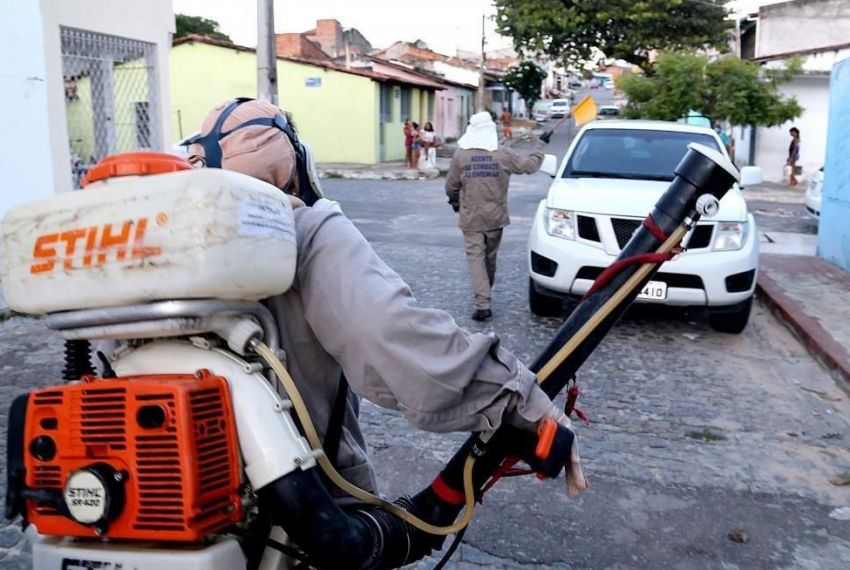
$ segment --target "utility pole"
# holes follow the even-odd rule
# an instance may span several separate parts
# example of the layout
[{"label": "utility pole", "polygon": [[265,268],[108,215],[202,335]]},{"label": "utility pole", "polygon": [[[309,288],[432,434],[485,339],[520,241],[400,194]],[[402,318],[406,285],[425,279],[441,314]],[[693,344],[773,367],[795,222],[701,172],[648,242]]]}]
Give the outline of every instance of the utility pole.
[{"label": "utility pole", "polygon": [[485,22],[486,16],[482,13],[482,24],[481,47],[481,57],[480,72],[478,92],[479,106],[479,111],[487,111],[485,103],[485,78],[484,74],[486,54],[485,53]]},{"label": "utility pole", "polygon": [[274,26],[274,13],[273,0],[257,0],[257,12],[258,34],[256,54],[257,60],[257,97],[278,106],[278,89],[276,67],[276,52]]}]

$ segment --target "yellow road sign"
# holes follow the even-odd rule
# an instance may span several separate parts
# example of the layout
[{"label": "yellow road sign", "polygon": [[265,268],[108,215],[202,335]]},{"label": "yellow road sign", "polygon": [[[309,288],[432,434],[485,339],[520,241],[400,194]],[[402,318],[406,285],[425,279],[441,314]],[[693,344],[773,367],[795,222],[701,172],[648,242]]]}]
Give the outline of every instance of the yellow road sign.
[{"label": "yellow road sign", "polygon": [[576,126],[580,126],[596,118],[597,112],[597,105],[591,96],[587,96],[572,108],[572,114]]}]

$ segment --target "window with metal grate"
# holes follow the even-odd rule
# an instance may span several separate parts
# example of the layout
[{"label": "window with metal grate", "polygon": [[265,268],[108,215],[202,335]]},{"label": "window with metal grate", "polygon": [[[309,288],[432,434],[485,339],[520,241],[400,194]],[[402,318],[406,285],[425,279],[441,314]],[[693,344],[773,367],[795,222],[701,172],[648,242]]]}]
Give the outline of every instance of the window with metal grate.
[{"label": "window with metal grate", "polygon": [[65,99],[65,113],[70,159],[70,171],[73,187],[78,188],[87,170],[108,155],[139,150],[162,150],[162,129],[157,47],[153,43],[61,26],[60,31],[62,69]]}]

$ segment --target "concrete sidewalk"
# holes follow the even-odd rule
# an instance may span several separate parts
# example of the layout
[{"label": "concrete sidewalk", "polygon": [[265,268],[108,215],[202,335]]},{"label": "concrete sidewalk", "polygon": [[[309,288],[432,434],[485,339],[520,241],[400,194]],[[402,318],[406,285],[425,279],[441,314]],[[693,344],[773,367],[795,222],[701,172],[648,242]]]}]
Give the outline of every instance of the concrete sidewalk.
[{"label": "concrete sidewalk", "polygon": [[436,161],[436,168],[419,170],[407,168],[402,161],[373,164],[321,163],[316,164],[320,178],[337,178],[371,180],[408,180],[431,179],[446,175],[451,159],[437,156]]},{"label": "concrete sidewalk", "polygon": [[[402,161],[385,162],[374,164],[329,163],[317,163],[316,165],[320,178],[337,178],[371,180],[410,180],[431,179],[447,175],[453,153],[457,147],[455,143],[447,143],[441,147],[437,149],[437,154],[435,168],[419,170],[407,168]],[[542,131],[523,128],[514,128],[514,140],[510,143],[513,147],[522,150],[529,149],[536,138]]]},{"label": "concrete sidewalk", "polygon": [[[816,256],[818,236],[814,234],[794,233],[777,224],[759,229],[760,265],[757,289],[760,296],[777,316],[795,333],[799,336],[812,355],[831,371],[841,387],[850,393],[850,274]],[[805,185],[794,187],[767,182],[744,190],[744,197],[750,205],[769,203],[779,204],[788,209],[803,208],[805,193]]]},{"label": "concrete sidewalk", "polygon": [[785,255],[816,256],[817,242],[818,236],[798,233],[786,232],[779,232],[771,230],[759,231],[759,238],[760,242],[759,246],[762,260],[767,255],[774,255],[778,254]]},{"label": "concrete sidewalk", "polygon": [[743,190],[743,196],[748,201],[766,201],[791,204],[804,204],[805,199],[806,185],[800,185],[793,187],[782,184],[768,182],[764,182],[755,186],[748,187]]},{"label": "concrete sidewalk", "polygon": [[850,274],[818,257],[806,255],[783,255],[762,253],[757,289],[770,308],[796,333],[800,336],[810,352],[832,372],[842,387],[850,393]]}]

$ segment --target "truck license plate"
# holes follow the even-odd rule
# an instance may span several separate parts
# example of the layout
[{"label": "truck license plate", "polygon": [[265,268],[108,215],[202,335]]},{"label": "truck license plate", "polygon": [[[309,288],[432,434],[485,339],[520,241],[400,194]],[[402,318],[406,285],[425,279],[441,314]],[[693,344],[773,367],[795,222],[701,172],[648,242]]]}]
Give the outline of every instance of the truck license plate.
[{"label": "truck license plate", "polygon": [[638,295],[637,298],[642,299],[660,301],[666,300],[667,294],[667,285],[665,282],[657,281],[649,281]]}]

